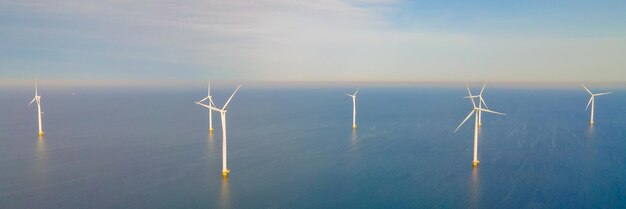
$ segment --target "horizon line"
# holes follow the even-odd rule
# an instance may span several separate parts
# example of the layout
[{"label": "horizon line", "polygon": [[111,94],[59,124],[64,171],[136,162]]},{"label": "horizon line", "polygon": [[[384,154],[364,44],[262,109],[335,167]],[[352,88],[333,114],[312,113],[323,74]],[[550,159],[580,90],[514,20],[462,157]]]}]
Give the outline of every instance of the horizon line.
[{"label": "horizon line", "polygon": [[[212,85],[219,86],[233,85],[239,83],[245,86],[262,87],[324,87],[361,86],[366,87],[370,86],[385,87],[383,86],[396,87],[427,86],[440,87],[462,85],[466,83],[471,84],[481,84],[485,82],[493,86],[505,87],[542,88],[566,88],[574,86],[578,87],[580,83],[604,87],[617,87],[622,88],[626,87],[626,82],[570,81],[431,81],[424,80],[404,81],[376,81],[322,80],[318,81],[308,80],[226,80],[211,79]],[[142,80],[118,79],[85,80],[53,79],[46,79],[38,78],[39,84],[51,87],[101,87],[105,88],[128,87],[158,87],[187,88],[207,85],[206,84],[208,80],[192,79],[183,80],[177,79],[146,79]],[[0,86],[7,87],[21,87],[32,86],[35,80],[36,79],[0,79]]]}]

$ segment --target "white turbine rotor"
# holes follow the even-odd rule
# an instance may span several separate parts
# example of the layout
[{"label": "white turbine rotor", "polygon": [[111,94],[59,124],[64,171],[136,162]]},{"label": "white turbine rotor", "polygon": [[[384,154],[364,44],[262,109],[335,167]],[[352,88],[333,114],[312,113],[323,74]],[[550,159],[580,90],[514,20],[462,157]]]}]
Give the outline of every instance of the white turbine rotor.
[{"label": "white turbine rotor", "polygon": [[598,93],[593,95],[594,96],[598,96],[605,95],[613,93],[614,92],[606,92],[602,93]]},{"label": "white turbine rotor", "polygon": [[593,94],[585,85],[581,84],[580,84],[590,95],[594,95]]},{"label": "white turbine rotor", "polygon": [[461,126],[474,114],[476,110],[472,110],[462,122],[455,130],[454,133],[456,133]]}]

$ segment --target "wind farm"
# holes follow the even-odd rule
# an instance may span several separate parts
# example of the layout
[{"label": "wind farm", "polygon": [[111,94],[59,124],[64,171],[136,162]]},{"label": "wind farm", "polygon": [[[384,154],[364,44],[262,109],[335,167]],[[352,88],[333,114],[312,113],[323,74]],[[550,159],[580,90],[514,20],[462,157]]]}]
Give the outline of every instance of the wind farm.
[{"label": "wind farm", "polygon": [[63,0],[6,0],[0,2],[0,208],[48,209],[53,208],[303,208],[307,209],[382,208],[470,208],[475,209],[612,208],[626,208],[626,60],[622,54],[626,49],[626,1],[527,1],[519,3],[487,1],[337,0],[311,1],[292,0],[236,1],[203,0],[171,1],[129,1]]},{"label": "wind farm", "polygon": [[[2,119],[3,127],[0,140],[0,158],[17,160],[20,164],[1,163],[6,169],[1,179],[13,181],[17,184],[0,198],[8,206],[32,206],[44,203],[52,207],[61,207],[69,202],[76,204],[139,204],[146,207],[178,206],[182,201],[192,206],[252,208],[256,206],[288,208],[299,207],[301,203],[281,200],[315,201],[323,199],[317,206],[325,208],[339,206],[344,198],[353,197],[355,202],[345,204],[357,207],[384,205],[389,201],[404,207],[434,205],[418,200],[370,198],[386,188],[393,187],[394,194],[405,195],[423,193],[432,198],[451,197],[441,204],[447,207],[461,207],[465,205],[495,203],[483,196],[505,199],[509,192],[518,197],[498,203],[504,206],[514,206],[533,199],[533,195],[524,193],[531,190],[550,198],[546,203],[576,207],[602,203],[600,196],[592,196],[589,202],[578,201],[572,197],[588,194],[575,189],[582,185],[601,192],[607,182],[621,184],[622,175],[606,176],[605,170],[625,168],[615,156],[626,144],[621,136],[623,111],[619,111],[626,103],[620,89],[602,101],[602,110],[594,113],[603,121],[592,127],[587,126],[590,116],[579,108],[589,98],[581,98],[581,87],[576,84],[569,89],[536,90],[506,88],[493,84],[483,90],[482,96],[489,106],[478,106],[481,88],[474,90],[460,84],[448,88],[422,87],[380,88],[374,86],[366,87],[368,97],[360,97],[358,135],[345,128],[353,117],[346,117],[346,96],[338,94],[347,87],[316,89],[273,87],[249,87],[240,92],[239,87],[232,89],[231,82],[211,82],[211,98],[191,104],[200,93],[208,98],[206,81],[184,91],[115,90],[101,91],[82,91],[75,96],[64,90],[46,88],[46,120],[55,131],[46,133],[46,139],[33,139],[32,128],[38,122],[32,119],[33,111],[18,100],[30,94],[27,87],[19,94],[0,96],[5,107],[0,113],[14,120]],[[207,136],[207,113],[196,109],[196,104],[219,113],[221,122],[214,124],[215,132]],[[479,112],[496,115],[507,113],[507,117],[489,117],[482,128],[477,126]],[[116,193],[122,187],[153,190],[158,193]],[[573,191],[573,196],[564,197],[550,192],[556,187]],[[343,192],[332,194],[319,192],[344,187]],[[98,185],[98,190],[90,193],[76,192],[89,189]],[[471,118],[474,131],[464,128]],[[146,200],[154,198],[163,199],[159,204]],[[130,198],[129,203],[120,203],[118,198]],[[26,202],[19,199],[27,195],[33,200]],[[607,191],[598,195],[617,197]],[[358,182],[357,188],[342,186]],[[587,171],[573,175],[568,170]],[[48,193],[48,196],[30,196],[34,194]],[[545,178],[554,179],[549,182],[538,180]],[[620,201],[608,205],[620,206]],[[84,201],[97,196],[98,200]],[[37,93],[41,97],[41,92],[38,84]],[[70,177],[79,179],[67,182]]]}]

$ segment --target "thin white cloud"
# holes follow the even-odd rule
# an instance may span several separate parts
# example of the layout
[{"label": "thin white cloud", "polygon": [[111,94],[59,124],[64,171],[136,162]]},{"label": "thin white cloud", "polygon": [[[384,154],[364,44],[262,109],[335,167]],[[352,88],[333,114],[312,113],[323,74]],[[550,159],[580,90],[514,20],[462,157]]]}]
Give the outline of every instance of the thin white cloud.
[{"label": "thin white cloud", "polygon": [[[53,39],[60,42],[79,41],[86,44],[64,44],[36,46],[59,52],[77,60],[95,60],[100,62],[68,65],[77,68],[94,68],[88,73],[106,76],[109,62],[132,60],[134,65],[118,64],[113,72],[119,74],[130,71],[164,77],[179,73],[181,78],[193,79],[210,75],[230,79],[259,80],[455,80],[583,80],[587,78],[613,81],[626,74],[618,70],[624,63],[617,55],[626,48],[623,37],[610,40],[513,37],[484,37],[478,34],[440,31],[417,27],[399,28],[391,24],[387,14],[394,12],[404,2],[393,0],[331,0],[309,1],[281,0],[245,0],[135,1],[113,0],[104,1],[64,0],[53,1],[37,0],[0,2],[0,8],[20,10],[41,18],[50,17],[51,24],[21,25],[5,26],[13,35],[28,34],[33,39]],[[582,70],[597,67],[608,73],[591,77]],[[155,69],[161,63],[176,67]],[[20,66],[19,62],[12,60],[12,66]]]}]

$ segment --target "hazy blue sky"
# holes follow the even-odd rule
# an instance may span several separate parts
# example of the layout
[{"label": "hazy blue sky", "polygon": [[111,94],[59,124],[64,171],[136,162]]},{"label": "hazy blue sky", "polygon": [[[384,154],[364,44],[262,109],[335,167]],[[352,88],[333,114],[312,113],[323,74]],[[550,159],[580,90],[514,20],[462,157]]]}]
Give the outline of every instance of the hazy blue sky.
[{"label": "hazy blue sky", "polygon": [[500,81],[580,81],[619,82],[626,81],[626,1],[468,1],[321,0],[309,1],[269,0],[169,0],[165,1],[89,0],[0,0],[0,80],[26,80],[37,76],[42,79],[82,80],[151,79],[204,80],[209,77],[228,80],[355,81],[469,81],[481,80]]}]

